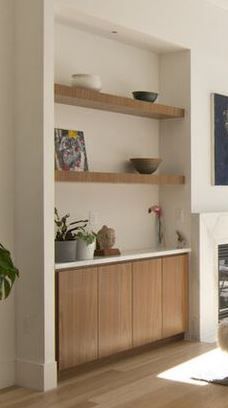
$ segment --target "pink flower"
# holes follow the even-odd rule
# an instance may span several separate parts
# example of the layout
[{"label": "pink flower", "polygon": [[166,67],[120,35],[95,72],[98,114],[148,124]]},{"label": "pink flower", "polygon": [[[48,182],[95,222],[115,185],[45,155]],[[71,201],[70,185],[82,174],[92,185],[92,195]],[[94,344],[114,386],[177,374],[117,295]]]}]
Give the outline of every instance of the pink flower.
[{"label": "pink flower", "polygon": [[162,214],[162,210],[160,206],[156,205],[153,206],[152,206],[148,209],[148,213],[152,213],[152,212],[159,218],[160,218]]}]

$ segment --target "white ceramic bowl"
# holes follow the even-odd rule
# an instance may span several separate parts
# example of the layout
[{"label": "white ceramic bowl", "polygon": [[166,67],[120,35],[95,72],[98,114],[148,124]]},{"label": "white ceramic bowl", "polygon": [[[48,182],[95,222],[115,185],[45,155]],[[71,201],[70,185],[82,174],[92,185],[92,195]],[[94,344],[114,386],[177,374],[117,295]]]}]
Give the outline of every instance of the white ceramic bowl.
[{"label": "white ceramic bowl", "polygon": [[99,76],[98,75],[84,74],[76,74],[72,75],[72,86],[79,87],[88,88],[93,90],[100,91],[102,87],[101,80]]}]

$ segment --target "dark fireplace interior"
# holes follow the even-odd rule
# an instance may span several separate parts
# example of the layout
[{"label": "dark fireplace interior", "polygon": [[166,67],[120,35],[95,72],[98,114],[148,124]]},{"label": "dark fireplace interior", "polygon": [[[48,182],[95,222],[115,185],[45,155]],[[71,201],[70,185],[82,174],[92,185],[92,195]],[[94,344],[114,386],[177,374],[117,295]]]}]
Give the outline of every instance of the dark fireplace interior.
[{"label": "dark fireplace interior", "polygon": [[219,289],[219,322],[223,319],[228,317],[228,244],[223,244],[218,246],[218,268],[219,272],[218,277],[219,283],[218,281]]}]

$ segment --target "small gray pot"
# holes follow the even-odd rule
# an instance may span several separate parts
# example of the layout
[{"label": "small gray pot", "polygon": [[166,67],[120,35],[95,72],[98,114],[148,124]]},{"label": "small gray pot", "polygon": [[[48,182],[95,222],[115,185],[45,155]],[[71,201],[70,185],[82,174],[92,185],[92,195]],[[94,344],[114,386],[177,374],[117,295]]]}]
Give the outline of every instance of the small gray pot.
[{"label": "small gray pot", "polygon": [[76,240],[73,240],[69,241],[55,241],[55,262],[58,263],[68,262],[72,262],[76,260],[77,246],[77,242]]}]

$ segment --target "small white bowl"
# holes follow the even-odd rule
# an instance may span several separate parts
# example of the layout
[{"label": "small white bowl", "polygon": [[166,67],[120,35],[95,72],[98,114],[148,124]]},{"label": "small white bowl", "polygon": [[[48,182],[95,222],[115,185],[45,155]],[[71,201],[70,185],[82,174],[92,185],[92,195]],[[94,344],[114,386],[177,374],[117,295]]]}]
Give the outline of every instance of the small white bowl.
[{"label": "small white bowl", "polygon": [[73,74],[72,77],[72,86],[79,87],[88,88],[93,90],[100,91],[102,87],[101,80],[99,76],[98,75],[84,74]]}]

